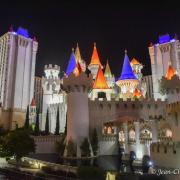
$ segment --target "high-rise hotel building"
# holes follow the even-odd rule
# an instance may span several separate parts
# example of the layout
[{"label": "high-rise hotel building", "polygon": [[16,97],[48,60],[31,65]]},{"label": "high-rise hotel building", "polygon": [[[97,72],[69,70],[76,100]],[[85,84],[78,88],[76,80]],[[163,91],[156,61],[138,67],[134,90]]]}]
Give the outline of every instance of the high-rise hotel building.
[{"label": "high-rise hotel building", "polygon": [[33,97],[34,91],[34,81],[35,71],[36,55],[38,47],[38,42],[34,39],[30,38],[27,30],[20,27],[16,32],[12,30],[0,37],[0,101],[2,108],[0,116],[0,122],[5,128],[10,129],[14,128],[17,125],[22,127],[25,117],[25,113],[27,106],[31,101]]}]

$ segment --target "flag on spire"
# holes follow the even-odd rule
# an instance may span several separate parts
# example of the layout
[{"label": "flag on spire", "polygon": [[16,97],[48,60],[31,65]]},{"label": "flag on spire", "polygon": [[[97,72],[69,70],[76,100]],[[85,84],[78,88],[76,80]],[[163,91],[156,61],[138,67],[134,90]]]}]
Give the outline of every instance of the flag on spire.
[{"label": "flag on spire", "polygon": [[69,74],[73,72],[76,66],[76,61],[74,53],[74,49],[72,49],[72,51],[69,61],[66,71],[66,75],[68,76]]},{"label": "flag on spire", "polygon": [[75,51],[75,55],[76,63],[79,63],[77,62],[81,63],[82,59],[81,58],[80,50],[77,42],[77,46]]},{"label": "flag on spire", "polygon": [[99,57],[96,46],[96,43],[94,43],[94,47],[91,59],[90,65],[100,65],[102,68],[102,65],[101,65]]},{"label": "flag on spire", "polygon": [[93,87],[93,89],[109,89],[108,85],[105,78],[102,70],[100,66],[99,67],[98,71]]},{"label": "flag on spire", "polygon": [[120,80],[133,79],[137,79],[133,72],[132,68],[130,64],[128,54],[127,56],[127,51],[125,51],[124,61],[122,70],[121,75],[119,79]]}]

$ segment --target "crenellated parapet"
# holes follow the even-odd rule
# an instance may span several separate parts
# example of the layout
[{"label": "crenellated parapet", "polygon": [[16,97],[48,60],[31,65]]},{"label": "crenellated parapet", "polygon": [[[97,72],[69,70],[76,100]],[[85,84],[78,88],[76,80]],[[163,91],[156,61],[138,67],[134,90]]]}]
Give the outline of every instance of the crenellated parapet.
[{"label": "crenellated parapet", "polygon": [[85,73],[84,72],[82,73],[78,76],[79,77],[75,76],[72,72],[68,77],[64,77],[63,80],[63,88],[67,93],[74,92],[89,92],[91,90],[93,83],[93,79],[91,73],[89,76]]}]

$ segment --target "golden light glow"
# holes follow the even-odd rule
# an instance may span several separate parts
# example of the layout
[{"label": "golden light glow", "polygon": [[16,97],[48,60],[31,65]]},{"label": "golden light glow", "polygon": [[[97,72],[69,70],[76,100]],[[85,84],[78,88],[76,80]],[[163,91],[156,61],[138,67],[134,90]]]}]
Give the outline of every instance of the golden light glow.
[{"label": "golden light glow", "polygon": [[105,78],[102,70],[100,67],[100,65],[98,71],[96,78],[95,83],[94,81],[93,89],[109,89],[109,87],[108,86]]},{"label": "golden light glow", "polygon": [[170,65],[169,64],[168,70],[166,76],[167,79],[169,80],[173,79],[172,78],[176,73],[175,69]]}]

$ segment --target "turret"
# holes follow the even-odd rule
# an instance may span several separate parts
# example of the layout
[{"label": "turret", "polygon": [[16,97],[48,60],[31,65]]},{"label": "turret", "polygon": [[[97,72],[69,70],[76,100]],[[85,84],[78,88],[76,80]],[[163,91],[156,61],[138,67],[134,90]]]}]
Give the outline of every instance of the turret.
[{"label": "turret", "polygon": [[143,66],[139,61],[134,58],[131,60],[131,64],[130,62],[133,71],[136,77],[139,81],[140,83],[142,79],[142,75],[143,76],[141,71],[143,67]]},{"label": "turret", "polygon": [[120,78],[119,77],[118,81],[115,83],[120,87],[121,91],[120,97],[123,98],[127,99],[128,98],[132,98],[136,87],[138,86],[138,81],[136,77],[133,72],[132,68],[130,64],[129,59],[127,55],[127,51],[125,51],[125,54],[123,66]]},{"label": "turret", "polygon": [[36,115],[36,103],[34,98],[33,98],[29,107],[29,114],[30,118],[29,116],[30,120],[30,124],[35,123]]},{"label": "turret", "polygon": [[111,70],[107,59],[107,62],[104,74],[105,77],[109,87],[111,88],[114,87],[115,82],[115,78],[113,74],[112,75]]},{"label": "turret", "polygon": [[96,79],[97,71],[98,73],[99,65],[102,69],[103,67],[101,64],[97,50],[96,45],[96,43],[94,43],[94,47],[92,55],[90,64],[89,64],[88,68],[91,72],[92,76],[93,74],[93,79]]},{"label": "turret", "polygon": [[99,99],[106,98],[107,100],[111,100],[111,97],[112,89],[110,89],[107,82],[105,77],[104,76],[103,72],[100,66],[99,67],[95,81],[93,85],[93,89],[90,94],[91,99],[94,100],[96,98],[101,98]]},{"label": "turret", "polygon": [[69,74],[69,76],[63,78],[63,87],[67,94],[67,108],[68,106],[67,113],[67,144],[71,139],[77,146],[77,157],[81,156],[80,146],[85,137],[89,139],[89,111],[88,98],[88,94],[91,88],[92,88],[92,84],[93,80],[92,79],[92,75],[89,76],[83,72],[77,77],[73,73]]},{"label": "turret", "polygon": [[[53,104],[57,104],[61,102],[62,100],[62,99],[59,94],[60,90],[60,85],[61,81],[59,77],[60,69],[60,67],[56,65],[52,66],[52,64],[48,64],[50,65],[45,65],[44,69],[45,75],[46,76],[42,77],[43,96],[43,120],[42,127],[40,128],[44,129],[45,127],[45,121],[47,110],[48,107]],[[54,127],[55,129],[55,123],[52,122]],[[53,130],[53,127],[52,128]]]}]

